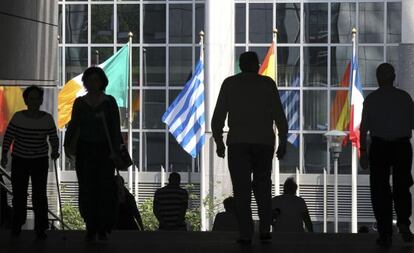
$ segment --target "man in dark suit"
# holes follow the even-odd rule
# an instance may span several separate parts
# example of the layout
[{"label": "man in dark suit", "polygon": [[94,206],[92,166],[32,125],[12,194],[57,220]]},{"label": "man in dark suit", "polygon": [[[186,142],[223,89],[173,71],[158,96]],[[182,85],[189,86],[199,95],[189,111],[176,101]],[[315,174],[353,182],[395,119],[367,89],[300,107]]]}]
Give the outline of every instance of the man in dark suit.
[{"label": "man in dark suit", "polygon": [[[242,72],[224,80],[218,98],[212,120],[213,137],[217,146],[217,155],[223,159],[225,155],[225,146],[223,140],[223,128],[227,115],[229,131],[227,139],[228,151],[228,163],[233,186],[237,219],[239,225],[240,237],[237,243],[250,244],[254,230],[251,209],[251,190],[253,190],[258,207],[260,222],[260,239],[263,241],[271,239],[270,231],[271,219],[271,174],[275,140],[274,123],[278,130],[278,144],[277,156],[280,160],[285,155],[288,126],[275,82],[271,78],[257,74],[260,66],[256,52],[246,52],[240,55],[239,65]],[[253,181],[250,179],[253,172]]]}]

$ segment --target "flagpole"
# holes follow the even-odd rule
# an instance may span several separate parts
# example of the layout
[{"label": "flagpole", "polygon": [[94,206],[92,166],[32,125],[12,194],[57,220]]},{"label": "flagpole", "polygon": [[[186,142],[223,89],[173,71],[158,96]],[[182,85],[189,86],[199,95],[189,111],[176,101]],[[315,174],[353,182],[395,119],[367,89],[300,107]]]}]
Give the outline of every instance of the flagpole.
[{"label": "flagpole", "polygon": [[[128,73],[129,77],[128,86],[128,140],[128,151],[132,156],[132,140],[132,87],[132,43],[133,33],[129,31],[128,35],[129,39],[128,46],[128,54],[129,66]],[[131,193],[133,189],[133,182],[132,171],[133,167],[137,168],[133,165],[128,168],[128,187],[130,191]],[[137,193],[137,188],[138,182],[135,182],[135,193]],[[135,198],[138,199],[138,197],[136,194]],[[135,173],[137,173],[136,170]]]},{"label": "flagpole", "polygon": [[[357,228],[358,224],[357,217],[357,176],[358,160],[357,156],[358,152],[357,148],[353,144],[352,147],[352,167],[351,178],[352,202],[351,207],[352,205],[351,216],[351,227],[352,233],[357,233]],[[357,32],[356,28],[353,28],[352,31],[353,53],[353,58],[356,57],[356,32]],[[351,74],[352,76],[352,71]]]},{"label": "flagpole", "polygon": [[[206,231],[207,227],[207,223],[206,210],[204,203],[206,196],[205,188],[206,184],[205,180],[206,174],[206,168],[204,165],[205,163],[203,162],[204,158],[201,151],[199,154],[200,158],[199,166],[200,170],[200,207],[201,227],[201,231]],[[199,31],[200,41],[200,59],[201,57],[204,61],[204,37],[205,35],[203,31]]]},{"label": "flagpole", "polygon": [[[280,195],[280,166],[279,159],[276,157],[274,160],[274,169],[275,167],[274,175],[275,195]],[[275,67],[275,81],[277,87],[278,85],[277,64],[277,46],[276,48],[278,31],[275,27],[273,30],[273,47]],[[276,134],[275,143],[276,150],[277,150],[279,143],[279,139],[278,134]]]}]

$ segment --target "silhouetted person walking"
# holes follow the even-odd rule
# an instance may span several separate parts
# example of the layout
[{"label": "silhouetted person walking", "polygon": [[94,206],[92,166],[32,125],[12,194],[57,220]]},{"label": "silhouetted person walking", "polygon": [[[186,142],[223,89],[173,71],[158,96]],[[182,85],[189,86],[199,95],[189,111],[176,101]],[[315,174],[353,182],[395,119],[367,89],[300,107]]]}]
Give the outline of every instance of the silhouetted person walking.
[{"label": "silhouetted person walking", "polygon": [[234,197],[227,197],[223,202],[224,207],[225,211],[223,212],[218,213],[215,218],[212,231],[238,231],[238,225],[236,216],[235,212],[235,208]]},{"label": "silhouetted person walking", "polygon": [[[392,237],[393,201],[397,217],[397,225],[404,241],[409,242],[414,239],[409,228],[412,207],[410,189],[413,184],[411,172],[412,156],[412,149],[410,141],[414,124],[414,104],[409,94],[403,90],[393,87],[395,76],[394,68],[389,63],[383,63],[378,67],[376,72],[379,88],[367,96],[364,102],[360,132],[360,150],[361,154],[360,161],[361,167],[365,169],[370,168],[370,179],[371,195],[373,210],[377,221],[379,236],[377,243],[388,248],[392,243]],[[367,151],[367,132],[370,132],[371,144]],[[392,173],[392,191],[389,181]]]},{"label": "silhouetted person walking", "polygon": [[47,180],[49,164],[49,142],[52,148],[51,157],[55,161],[59,156],[59,142],[55,122],[53,118],[49,113],[39,110],[43,100],[43,90],[36,86],[30,86],[24,90],[23,95],[24,101],[27,106],[27,110],[23,110],[15,113],[9,123],[3,141],[1,166],[5,167],[8,162],[7,153],[13,143],[11,171],[11,176],[13,196],[12,202],[13,206],[12,236],[17,236],[20,234],[22,225],[26,223],[27,209],[27,191],[30,176],[32,185],[32,201],[35,220],[35,224],[34,228],[38,239],[47,239],[45,232],[49,228],[48,220]]},{"label": "silhouetted person walking", "polygon": [[[87,232],[86,241],[94,241],[97,234],[99,240],[107,241],[107,233],[109,233],[115,224],[116,220],[116,212],[118,204],[114,179],[115,165],[119,158],[119,150],[122,139],[120,129],[120,121],[119,110],[115,99],[110,95],[106,95],[104,92],[108,84],[108,80],[103,70],[98,67],[89,67],[83,74],[82,80],[85,88],[88,92],[85,96],[79,97],[74,102],[71,119],[66,132],[65,141],[65,150],[68,156],[76,155],[76,171],[79,187],[79,207],[81,215],[85,222]],[[114,153],[112,153],[106,136],[104,122],[101,115],[104,113],[109,134],[113,147]],[[73,141],[77,144],[75,154],[69,154],[74,151],[67,149]]]},{"label": "silhouetted person walking", "polygon": [[[126,187],[124,186],[118,194],[119,207],[118,210],[118,218],[114,229],[123,230],[139,230],[143,232],[144,228],[141,216],[134,197]],[[122,185],[124,182],[122,179]]]},{"label": "silhouetted person walking", "polygon": [[[240,55],[239,64],[242,72],[224,80],[218,98],[212,120],[212,127],[213,135],[217,148],[217,156],[224,158],[225,154],[225,146],[223,140],[223,128],[227,115],[229,131],[227,139],[228,151],[228,164],[233,186],[236,210],[240,233],[240,237],[237,241],[242,244],[250,244],[254,229],[251,208],[251,191],[253,190],[258,207],[260,222],[260,239],[265,240],[271,239],[270,231],[271,219],[271,172],[275,141],[274,122],[278,128],[279,144],[276,156],[281,160],[285,154],[288,128],[286,119],[275,82],[270,77],[258,75],[259,64],[256,52],[246,52]],[[250,177],[253,172],[253,183]]]},{"label": "silhouetted person walking", "polygon": [[293,178],[288,178],[284,184],[284,191],[282,195],[277,196],[272,199],[272,209],[274,214],[273,219],[273,232],[277,232],[298,233],[305,232],[304,227],[304,223],[308,232],[313,232],[313,227],[308,210],[306,203],[303,198],[296,196],[296,192],[298,187],[296,183]]},{"label": "silhouetted person walking", "polygon": [[174,172],[169,175],[169,181],[168,185],[159,189],[155,192],[153,204],[153,211],[155,215],[159,222],[159,230],[177,230],[186,231],[186,226],[185,217],[188,206],[188,194],[186,190],[180,187],[180,183],[181,179],[180,174]]}]

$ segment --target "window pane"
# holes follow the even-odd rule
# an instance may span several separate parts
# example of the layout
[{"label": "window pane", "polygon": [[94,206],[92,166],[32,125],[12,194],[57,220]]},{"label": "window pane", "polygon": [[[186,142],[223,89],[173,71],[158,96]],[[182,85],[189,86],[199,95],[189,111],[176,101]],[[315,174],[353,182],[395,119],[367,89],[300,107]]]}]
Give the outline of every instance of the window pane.
[{"label": "window pane", "polygon": [[280,172],[283,173],[294,173],[296,172],[296,168],[299,168],[299,156],[300,138],[299,134],[295,133],[289,133],[288,135],[288,139],[291,140],[287,144],[286,154],[282,160],[279,160],[280,168]]},{"label": "window pane", "polygon": [[66,47],[65,70],[66,81],[68,81],[74,77],[82,73],[87,68],[88,64],[88,51],[86,47]]},{"label": "window pane", "polygon": [[177,142],[174,136],[170,134],[169,135],[169,161],[168,170],[171,172],[186,172],[191,171],[192,163],[192,158]]},{"label": "window pane", "polygon": [[144,49],[144,57],[143,62],[144,66],[144,86],[165,86],[166,62],[165,64],[166,59],[165,52],[166,49],[163,47],[148,47]]},{"label": "window pane", "polygon": [[361,85],[367,87],[377,87],[376,74],[376,67],[384,61],[383,56],[383,47],[372,47],[364,46],[359,48],[359,59],[360,73],[360,77]]},{"label": "window pane", "polygon": [[304,134],[304,156],[305,166],[304,173],[323,173],[323,169],[327,167],[327,140],[323,134]]},{"label": "window pane", "polygon": [[205,9],[204,4],[196,4],[195,7],[195,35],[194,33],[195,38],[195,42],[198,43],[199,41],[199,35],[200,31],[204,31],[204,25]]},{"label": "window pane", "polygon": [[151,133],[143,132],[143,166],[145,171],[154,171],[159,172],[161,169],[161,165],[165,169],[165,133]]},{"label": "window pane", "polygon": [[193,30],[192,23],[192,5],[188,4],[172,4],[168,6],[170,7],[169,13],[170,17],[169,18],[169,43],[192,43],[192,28]]},{"label": "window pane", "polygon": [[390,43],[397,43],[401,42],[401,12],[402,14],[401,6],[401,2],[397,2],[393,3],[387,3],[387,42]]},{"label": "window pane", "polygon": [[352,47],[343,47],[337,46],[339,47],[331,47],[331,86],[339,87],[337,86],[345,87],[349,87],[349,71],[347,74],[346,70],[348,65],[350,64],[352,56]]},{"label": "window pane", "polygon": [[234,58],[235,60],[234,73],[237,74],[241,72],[239,65],[239,59],[241,54],[246,51],[245,48],[246,47],[236,47],[235,50],[235,56]]},{"label": "window pane", "polygon": [[251,47],[247,50],[252,51],[253,51],[257,53],[260,65],[261,64],[262,64],[265,58],[270,45],[269,46],[263,47]]},{"label": "window pane", "polygon": [[91,37],[92,43],[113,43],[113,5],[92,5],[91,10]]},{"label": "window pane", "polygon": [[169,50],[169,86],[184,86],[187,81],[191,78],[192,70],[192,47],[184,47],[180,48],[170,47]]},{"label": "window pane", "polygon": [[88,43],[88,10],[87,5],[66,5],[66,34],[65,33],[66,39],[66,43]]},{"label": "window pane", "polygon": [[328,56],[327,47],[304,47],[304,86],[327,86],[327,64]]},{"label": "window pane", "polygon": [[300,84],[300,47],[277,47],[278,57],[278,63],[277,67],[278,71],[278,87],[289,86],[298,87]]},{"label": "window pane", "polygon": [[[140,138],[139,133],[133,133],[132,136],[132,153],[131,155],[134,162],[137,167],[139,167],[140,161],[139,155],[140,147]],[[126,141],[125,143],[127,143]]]},{"label": "window pane", "polygon": [[281,3],[276,5],[276,26],[278,30],[278,43],[300,43],[300,3]]},{"label": "window pane", "polygon": [[351,43],[352,39],[352,30],[356,25],[356,3],[331,3],[331,43]]},{"label": "window pane", "polygon": [[133,86],[140,86],[139,79],[140,67],[139,69],[140,57],[140,52],[138,47],[132,47],[132,80]]},{"label": "window pane", "polygon": [[243,43],[245,42],[246,30],[246,4],[236,3],[235,12],[235,34],[236,32],[235,38],[235,42],[238,43]]},{"label": "window pane", "polygon": [[164,113],[166,109],[165,104],[165,90],[143,90],[143,129],[165,129],[165,124],[161,120],[161,118]]},{"label": "window pane", "polygon": [[114,54],[113,47],[91,47],[91,64],[94,65],[98,65],[102,63],[108,59]]},{"label": "window pane", "polygon": [[286,117],[288,121],[289,130],[299,130],[300,126],[300,119],[299,115],[300,111],[300,94],[299,90],[279,90],[279,93],[281,101]]},{"label": "window pane", "polygon": [[139,5],[135,5],[127,4],[129,5],[117,4],[117,10],[118,26],[117,39],[118,43],[127,43],[129,40],[128,33],[131,32],[134,34],[132,40],[135,44],[139,42],[140,35],[139,30],[139,21],[140,17],[139,16],[140,12]]},{"label": "window pane", "polygon": [[350,110],[347,110],[350,106],[348,98],[349,89],[348,87],[343,90],[336,90],[331,92],[331,99],[329,111],[330,111],[330,129],[332,130],[349,131],[349,114]]},{"label": "window pane", "polygon": [[272,25],[273,21],[272,4],[249,4],[249,39],[251,43],[268,43],[272,42],[272,32],[273,30]]},{"label": "window pane", "polygon": [[304,116],[304,130],[327,130],[327,91],[321,90],[323,91],[305,90],[303,92],[303,100],[304,106],[303,104]]},{"label": "window pane", "polygon": [[360,3],[359,8],[359,43],[383,43],[384,23],[384,3]]},{"label": "window pane", "polygon": [[165,4],[145,4],[144,7],[144,19],[143,17],[144,22],[143,26],[144,30],[144,43],[165,43],[166,37],[166,9]]},{"label": "window pane", "polygon": [[132,126],[133,129],[139,129],[140,127],[140,111],[141,113],[140,106],[140,101],[141,99],[140,94],[140,90],[133,89],[132,94],[132,117],[133,121]]},{"label": "window pane", "polygon": [[395,70],[396,76],[395,84],[398,84],[398,73],[399,53],[398,46],[388,46],[390,47],[386,47],[387,53],[387,57],[386,62],[392,64]]},{"label": "window pane", "polygon": [[305,43],[327,43],[328,29],[328,4],[322,3],[305,3],[304,7],[305,31]]}]

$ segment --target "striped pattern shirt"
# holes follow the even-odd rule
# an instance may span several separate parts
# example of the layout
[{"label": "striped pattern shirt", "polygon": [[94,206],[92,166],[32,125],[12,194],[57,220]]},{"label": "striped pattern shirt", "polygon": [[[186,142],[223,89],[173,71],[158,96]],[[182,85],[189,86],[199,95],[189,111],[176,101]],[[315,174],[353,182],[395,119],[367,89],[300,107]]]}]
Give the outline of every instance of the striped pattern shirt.
[{"label": "striped pattern shirt", "polygon": [[42,116],[38,118],[32,118],[25,115],[24,111],[20,111],[15,113],[10,121],[3,139],[2,154],[6,156],[12,144],[13,144],[12,155],[23,158],[34,158],[47,157],[49,152],[49,148],[48,139],[52,149],[52,153],[57,153],[59,148],[59,140],[57,134],[56,126],[53,118],[49,113],[43,112]]},{"label": "striped pattern shirt", "polygon": [[159,221],[160,225],[160,229],[182,229],[186,227],[185,219],[185,215],[187,210],[188,204],[188,194],[186,190],[181,188],[178,186],[173,186],[169,184],[169,185],[159,189],[155,192],[154,201],[154,213]]}]

